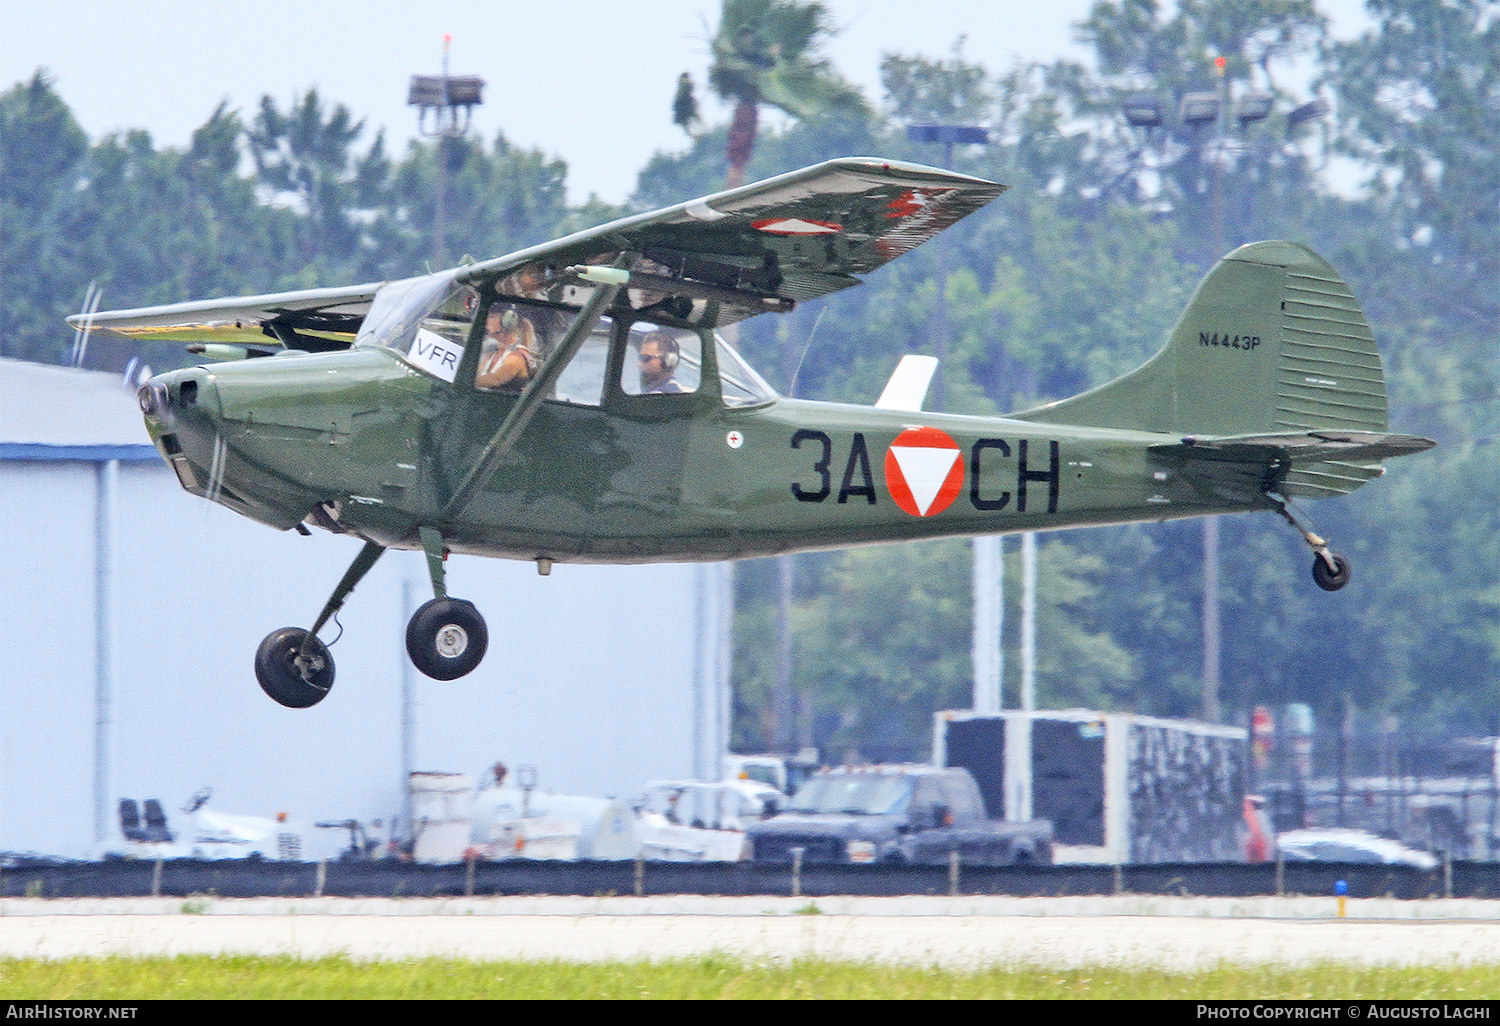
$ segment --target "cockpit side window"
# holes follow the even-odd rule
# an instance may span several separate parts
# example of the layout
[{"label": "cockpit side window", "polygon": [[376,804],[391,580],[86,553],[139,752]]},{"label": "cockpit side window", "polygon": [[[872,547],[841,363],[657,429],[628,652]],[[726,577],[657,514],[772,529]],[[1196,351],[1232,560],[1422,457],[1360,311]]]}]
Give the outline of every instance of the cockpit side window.
[{"label": "cockpit side window", "polygon": [[628,396],[685,394],[697,392],[702,380],[702,339],[696,331],[665,327],[641,320],[631,325],[620,380],[621,390]]},{"label": "cockpit side window", "polygon": [[608,318],[603,318],[594,327],[589,336],[559,375],[551,399],[576,405],[599,406],[603,400],[608,372],[609,359],[615,324]]},{"label": "cockpit side window", "polygon": [[[478,358],[474,370],[474,385],[478,390],[516,395],[522,392],[561,341],[577,315],[570,311],[497,299],[486,309]],[[576,405],[599,406],[602,402],[614,322],[603,317],[559,374],[547,398]]]},{"label": "cockpit side window", "polygon": [[561,318],[557,312],[529,305],[494,301],[485,310],[482,344],[475,369],[474,384],[478,389],[518,394],[534,376],[543,360],[551,351],[562,331]]}]

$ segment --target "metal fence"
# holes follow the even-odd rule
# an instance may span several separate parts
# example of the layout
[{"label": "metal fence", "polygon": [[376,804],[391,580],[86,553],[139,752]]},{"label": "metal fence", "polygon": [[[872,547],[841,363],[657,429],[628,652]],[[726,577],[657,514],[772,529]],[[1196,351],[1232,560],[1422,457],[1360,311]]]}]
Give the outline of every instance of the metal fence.
[{"label": "metal fence", "polygon": [[1123,893],[1198,896],[1333,895],[1337,881],[1345,880],[1349,897],[1429,898],[1434,897],[1500,898],[1500,863],[1447,861],[1431,872],[1408,867],[1312,862],[1245,864],[1178,863],[1124,866],[949,866],[813,865],[801,866],[710,863],[501,861],[431,865],[388,861],[336,861],[321,863],[186,860],[77,862],[18,858],[0,867],[0,898],[29,897],[56,898],[169,896],[266,897],[437,897],[501,895],[613,896],[618,895],[828,896],[965,895],[1055,896]]}]

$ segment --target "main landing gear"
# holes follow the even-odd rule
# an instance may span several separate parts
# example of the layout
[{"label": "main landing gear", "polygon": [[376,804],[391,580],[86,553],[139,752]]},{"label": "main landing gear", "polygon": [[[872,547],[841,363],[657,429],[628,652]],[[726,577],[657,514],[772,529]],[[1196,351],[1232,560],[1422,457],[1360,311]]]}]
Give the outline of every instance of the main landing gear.
[{"label": "main landing gear", "polygon": [[1325,540],[1300,523],[1292,514],[1285,503],[1274,499],[1276,512],[1297,530],[1315,554],[1312,569],[1312,577],[1320,589],[1331,592],[1340,590],[1348,584],[1352,575],[1351,565],[1344,557],[1331,551]]},{"label": "main landing gear", "polygon": [[[333,684],[335,669],[329,649],[316,635],[334,615],[354,588],[385,551],[384,546],[368,541],[334,590],[311,630],[287,626],[269,634],[260,645],[255,661],[256,677],[262,689],[276,702],[290,708],[307,708],[324,699]],[[424,527],[419,530],[436,598],[422,605],[409,621],[406,633],[407,650],[414,664],[422,673],[437,680],[455,680],[477,668],[487,650],[488,636],[485,620],[471,602],[447,597],[441,537],[436,530]]]},{"label": "main landing gear", "polygon": [[488,638],[485,621],[474,605],[464,600],[437,598],[426,603],[418,609],[409,622],[406,634],[407,651],[414,665],[427,676],[444,681],[453,680],[466,675],[478,666],[486,651]]}]

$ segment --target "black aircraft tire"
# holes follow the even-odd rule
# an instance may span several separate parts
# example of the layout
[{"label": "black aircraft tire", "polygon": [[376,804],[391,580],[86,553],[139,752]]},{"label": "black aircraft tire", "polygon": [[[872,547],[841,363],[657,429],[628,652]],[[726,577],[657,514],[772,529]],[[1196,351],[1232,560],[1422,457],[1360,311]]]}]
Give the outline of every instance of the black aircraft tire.
[{"label": "black aircraft tire", "polygon": [[423,674],[438,680],[455,680],[468,674],[480,664],[487,650],[488,636],[485,621],[475,606],[469,601],[445,598],[431,600],[419,608],[409,622],[406,635],[407,650],[413,663]]},{"label": "black aircraft tire", "polygon": [[[277,703],[289,708],[306,708],[315,705],[326,696],[334,681],[335,669],[331,654],[321,641],[302,628],[286,627],[273,632],[262,641],[255,658],[255,672],[262,690]],[[294,660],[305,649],[315,662],[306,677]]]},{"label": "black aircraft tire", "polygon": [[1321,589],[1331,592],[1340,590],[1349,583],[1352,575],[1352,568],[1345,558],[1336,554],[1331,554],[1336,568],[1331,570],[1321,554],[1315,557],[1312,569],[1314,580]]}]

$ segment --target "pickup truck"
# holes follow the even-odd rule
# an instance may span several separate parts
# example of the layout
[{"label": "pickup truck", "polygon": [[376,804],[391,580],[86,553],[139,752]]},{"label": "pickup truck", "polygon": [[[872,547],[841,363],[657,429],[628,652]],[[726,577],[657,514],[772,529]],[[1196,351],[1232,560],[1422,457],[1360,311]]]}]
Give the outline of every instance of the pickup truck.
[{"label": "pickup truck", "polygon": [[1010,823],[987,819],[977,785],[967,769],[899,765],[845,768],[816,773],[771,816],[747,827],[753,861],[761,863],[790,863],[799,848],[803,863],[947,864],[953,851],[967,865],[1050,864],[1053,832],[1049,822]]}]

